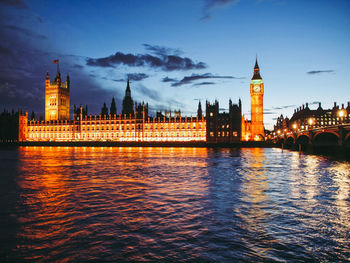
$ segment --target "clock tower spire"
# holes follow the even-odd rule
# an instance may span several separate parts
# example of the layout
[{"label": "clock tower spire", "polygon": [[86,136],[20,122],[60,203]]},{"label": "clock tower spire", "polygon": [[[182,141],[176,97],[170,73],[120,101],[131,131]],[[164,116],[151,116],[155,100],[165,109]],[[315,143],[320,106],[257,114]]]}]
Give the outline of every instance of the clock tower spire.
[{"label": "clock tower spire", "polygon": [[264,138],[263,112],[263,104],[264,84],[262,78],[260,74],[260,70],[257,58],[255,63],[253,76],[251,80],[250,88],[251,102],[251,140],[263,140]]}]

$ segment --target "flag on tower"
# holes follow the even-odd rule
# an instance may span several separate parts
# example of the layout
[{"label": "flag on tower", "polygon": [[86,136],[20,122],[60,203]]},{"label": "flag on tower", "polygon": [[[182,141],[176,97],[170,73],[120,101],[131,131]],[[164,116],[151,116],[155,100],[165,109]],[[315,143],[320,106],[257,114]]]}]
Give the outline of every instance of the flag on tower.
[{"label": "flag on tower", "polygon": [[52,63],[57,64],[58,64],[59,60],[57,59],[55,60],[53,60]]}]

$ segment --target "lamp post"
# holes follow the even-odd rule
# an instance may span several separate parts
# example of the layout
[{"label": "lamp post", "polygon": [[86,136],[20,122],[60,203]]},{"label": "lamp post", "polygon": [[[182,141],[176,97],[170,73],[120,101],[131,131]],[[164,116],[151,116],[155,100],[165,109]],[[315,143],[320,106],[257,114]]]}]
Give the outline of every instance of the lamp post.
[{"label": "lamp post", "polygon": [[314,119],[313,118],[309,118],[308,121],[308,123],[309,125],[311,129],[314,124]]},{"label": "lamp post", "polygon": [[340,122],[342,125],[345,116],[346,114],[346,113],[345,109],[342,109],[338,110],[338,117],[340,117]]}]

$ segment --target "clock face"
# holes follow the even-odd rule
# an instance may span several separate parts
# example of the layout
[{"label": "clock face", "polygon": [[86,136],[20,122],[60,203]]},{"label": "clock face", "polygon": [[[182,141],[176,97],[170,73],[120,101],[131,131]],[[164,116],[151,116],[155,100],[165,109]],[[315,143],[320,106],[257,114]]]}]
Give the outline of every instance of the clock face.
[{"label": "clock face", "polygon": [[255,92],[260,92],[261,88],[260,89],[260,85],[254,85],[253,90]]}]

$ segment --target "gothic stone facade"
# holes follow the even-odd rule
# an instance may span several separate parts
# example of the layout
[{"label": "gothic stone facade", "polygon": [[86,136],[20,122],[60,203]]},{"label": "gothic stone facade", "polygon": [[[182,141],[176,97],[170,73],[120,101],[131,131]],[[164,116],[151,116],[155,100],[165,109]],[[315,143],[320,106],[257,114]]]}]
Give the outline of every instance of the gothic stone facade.
[{"label": "gothic stone facade", "polygon": [[69,99],[70,83],[68,75],[66,82],[62,82],[60,73],[58,72],[54,82],[50,82],[49,74],[46,75],[45,102],[45,121],[28,121],[28,114],[20,114],[19,125],[19,141],[105,141],[128,142],[197,142],[220,143],[229,143],[240,142],[242,135],[241,129],[242,125],[241,102],[233,105],[231,99],[229,102],[229,113],[219,113],[219,105],[217,101],[214,104],[206,103],[206,115],[202,114],[201,104],[199,103],[196,117],[182,117],[180,111],[173,117],[169,114],[156,117],[148,117],[148,104],[134,104],[131,95],[130,85],[128,81],[123,104],[122,114],[104,115],[82,115],[83,110],[80,106],[80,114],[75,114],[72,121],[69,117]]}]

